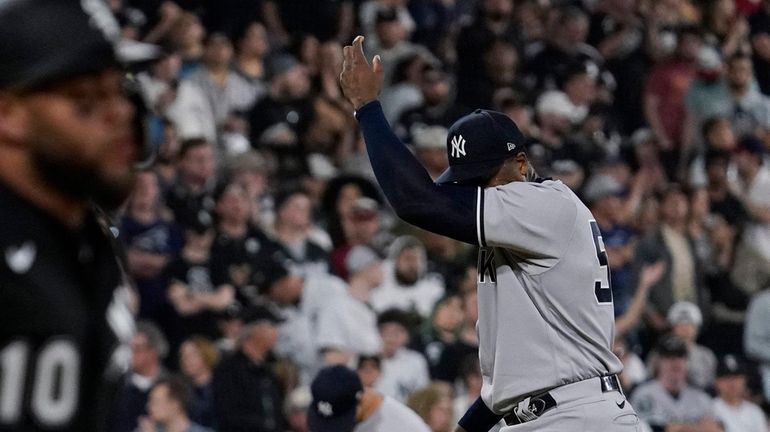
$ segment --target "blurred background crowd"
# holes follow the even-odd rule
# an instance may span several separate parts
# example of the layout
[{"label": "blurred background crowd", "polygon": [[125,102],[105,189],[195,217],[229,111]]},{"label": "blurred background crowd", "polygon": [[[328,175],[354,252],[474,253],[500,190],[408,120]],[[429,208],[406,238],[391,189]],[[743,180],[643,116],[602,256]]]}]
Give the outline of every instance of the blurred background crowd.
[{"label": "blurred background crowd", "polygon": [[446,136],[450,123],[478,107],[509,114],[529,139],[528,156],[540,174],[564,181],[587,203],[599,223],[609,258],[617,328],[615,350],[624,363],[623,386],[643,420],[655,431],[765,431],[770,391],[770,65],[770,0],[110,0],[126,36],[162,45],[165,55],[136,75],[153,113],[150,134],[159,152],[156,165],[144,171],[115,225],[136,287],[134,303],[141,324],[131,346],[131,370],[121,378],[113,423],[115,431],[168,431],[181,417],[217,431],[306,432],[305,411],[310,401],[308,386],[323,365],[344,364],[359,372],[363,385],[409,405],[436,432],[448,432],[479,394],[475,248],[398,223],[377,188],[356,123],[338,85],[343,45],[363,33],[368,58],[379,53],[386,71],[381,101],[393,128],[435,179],[447,165]]}]

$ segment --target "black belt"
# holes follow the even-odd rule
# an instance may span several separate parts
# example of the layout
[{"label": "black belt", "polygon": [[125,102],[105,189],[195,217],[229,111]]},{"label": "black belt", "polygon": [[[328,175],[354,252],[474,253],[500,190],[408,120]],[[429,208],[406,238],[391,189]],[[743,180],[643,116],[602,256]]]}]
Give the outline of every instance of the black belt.
[{"label": "black belt", "polygon": [[[515,406],[512,412],[504,417],[504,421],[509,426],[525,423],[537,419],[546,412],[556,407],[557,403],[549,392],[545,392],[525,399]],[[601,391],[604,393],[614,391],[622,392],[617,375],[600,376],[601,386]]]}]

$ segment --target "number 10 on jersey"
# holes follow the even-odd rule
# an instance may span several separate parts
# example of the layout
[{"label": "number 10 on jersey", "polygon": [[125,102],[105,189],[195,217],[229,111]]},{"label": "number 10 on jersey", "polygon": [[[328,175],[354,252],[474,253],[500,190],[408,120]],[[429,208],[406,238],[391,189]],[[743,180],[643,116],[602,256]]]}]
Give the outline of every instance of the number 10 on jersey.
[{"label": "number 10 on jersey", "polygon": [[610,272],[607,255],[597,221],[590,220],[590,224],[592,236],[600,266],[600,271],[595,282],[594,292],[598,303],[603,304],[611,304],[613,300],[610,279]]}]

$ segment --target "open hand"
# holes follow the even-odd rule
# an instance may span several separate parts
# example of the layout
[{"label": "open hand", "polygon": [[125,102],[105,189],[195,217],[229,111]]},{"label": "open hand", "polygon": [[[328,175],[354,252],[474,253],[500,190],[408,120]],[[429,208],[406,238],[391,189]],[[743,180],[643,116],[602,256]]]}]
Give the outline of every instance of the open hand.
[{"label": "open hand", "polygon": [[365,37],[359,35],[354,40],[352,44],[343,48],[343,64],[342,71],[340,75],[340,81],[344,94],[356,110],[367,103],[376,99],[379,94],[383,78],[383,72],[380,57],[376,55],[373,59],[371,67],[365,56],[362,45]]}]

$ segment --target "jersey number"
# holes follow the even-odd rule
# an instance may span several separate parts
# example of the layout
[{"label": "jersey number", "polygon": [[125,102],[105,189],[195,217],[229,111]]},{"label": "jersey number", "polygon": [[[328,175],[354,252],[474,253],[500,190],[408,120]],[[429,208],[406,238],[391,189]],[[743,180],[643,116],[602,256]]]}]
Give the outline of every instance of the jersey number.
[{"label": "jersey number", "polygon": [[612,303],[613,299],[610,280],[610,272],[607,255],[599,228],[597,222],[592,220],[590,223],[594,245],[600,265],[600,272],[595,282],[594,290],[597,301],[601,304]]},{"label": "jersey number", "polygon": [[[43,345],[37,352],[37,358],[34,362],[33,376],[28,389],[29,395],[29,413],[40,424],[47,427],[64,426],[69,422],[77,409],[79,390],[80,358],[77,349],[71,341],[63,339],[55,339]],[[0,426],[16,424],[20,419],[25,400],[25,384],[31,349],[29,342],[17,340],[5,346],[0,352]]]}]

